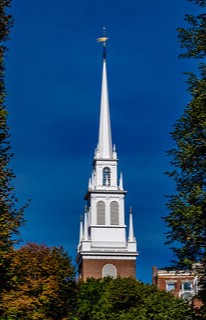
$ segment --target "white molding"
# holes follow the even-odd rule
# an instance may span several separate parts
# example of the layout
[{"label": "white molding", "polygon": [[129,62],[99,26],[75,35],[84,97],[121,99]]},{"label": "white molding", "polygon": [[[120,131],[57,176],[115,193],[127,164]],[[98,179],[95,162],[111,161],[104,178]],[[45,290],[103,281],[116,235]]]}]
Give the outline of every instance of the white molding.
[{"label": "white molding", "polygon": [[93,256],[86,256],[84,255],[82,256],[83,260],[95,260],[93,259],[98,260],[136,260],[136,256],[99,256],[95,255],[95,257]]}]

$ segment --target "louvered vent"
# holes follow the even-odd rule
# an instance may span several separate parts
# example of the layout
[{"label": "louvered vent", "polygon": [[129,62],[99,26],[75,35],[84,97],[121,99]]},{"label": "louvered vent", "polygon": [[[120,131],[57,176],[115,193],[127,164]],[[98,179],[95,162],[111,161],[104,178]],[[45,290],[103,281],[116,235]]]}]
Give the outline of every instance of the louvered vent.
[{"label": "louvered vent", "polygon": [[114,201],[112,201],[110,205],[111,213],[111,225],[118,225],[119,223],[119,207],[118,202]]},{"label": "louvered vent", "polygon": [[97,204],[97,225],[105,225],[105,203],[103,201],[99,201]]}]

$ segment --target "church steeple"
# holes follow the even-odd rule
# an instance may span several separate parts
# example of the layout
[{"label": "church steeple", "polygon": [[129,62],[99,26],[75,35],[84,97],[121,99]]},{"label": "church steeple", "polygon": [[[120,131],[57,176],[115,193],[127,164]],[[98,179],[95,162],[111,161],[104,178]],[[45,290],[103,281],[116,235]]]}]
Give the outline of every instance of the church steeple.
[{"label": "church steeple", "polygon": [[135,277],[136,267],[135,268],[136,258],[138,254],[136,240],[134,236],[132,214],[130,211],[130,219],[129,238],[127,241],[127,227],[125,223],[125,196],[127,192],[124,190],[122,174],[120,174],[120,178],[118,182],[118,161],[116,151],[116,146],[112,147],[112,140],[108,91],[107,81],[106,60],[106,41],[109,39],[105,36],[96,40],[103,43],[103,64],[100,111],[99,130],[98,144],[95,153],[91,178],[89,180],[88,189],[84,198],[87,202],[84,217],[84,229],[82,221],[80,228],[80,239],[76,261],[79,267],[79,277],[85,280],[89,277],[99,278],[107,276]]}]

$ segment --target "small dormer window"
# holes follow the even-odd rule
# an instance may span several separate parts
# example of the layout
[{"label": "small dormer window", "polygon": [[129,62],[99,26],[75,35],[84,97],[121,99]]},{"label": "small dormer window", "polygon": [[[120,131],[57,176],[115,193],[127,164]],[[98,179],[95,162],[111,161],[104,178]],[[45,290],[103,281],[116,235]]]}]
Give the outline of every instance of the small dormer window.
[{"label": "small dormer window", "polygon": [[106,167],[103,169],[103,186],[110,186],[110,180],[111,172],[110,168]]}]

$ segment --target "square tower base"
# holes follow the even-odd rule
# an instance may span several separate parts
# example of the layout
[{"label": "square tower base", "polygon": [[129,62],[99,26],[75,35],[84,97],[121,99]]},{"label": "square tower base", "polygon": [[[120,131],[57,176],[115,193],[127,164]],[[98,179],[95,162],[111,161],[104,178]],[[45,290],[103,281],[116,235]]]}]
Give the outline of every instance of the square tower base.
[{"label": "square tower base", "polygon": [[115,278],[118,277],[125,278],[129,277],[136,278],[136,259],[132,260],[127,260],[107,259],[82,259],[82,260],[79,266],[79,278],[83,280],[85,282],[87,278],[91,278],[91,277],[96,279],[103,278],[107,276],[111,276]]}]

